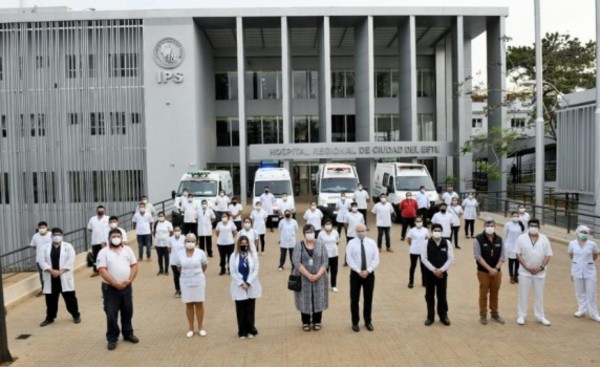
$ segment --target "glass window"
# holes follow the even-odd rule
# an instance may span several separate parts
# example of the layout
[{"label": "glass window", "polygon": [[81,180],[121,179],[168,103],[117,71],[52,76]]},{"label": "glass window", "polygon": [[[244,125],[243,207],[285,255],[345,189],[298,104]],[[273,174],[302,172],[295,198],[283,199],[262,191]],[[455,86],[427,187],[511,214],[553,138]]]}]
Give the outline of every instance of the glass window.
[{"label": "glass window", "polygon": [[0,81],[4,80],[3,79],[3,59],[4,58],[0,57]]},{"label": "glass window", "polygon": [[398,96],[399,88],[399,73],[397,69],[392,69],[392,85],[391,87],[392,97],[395,97],[394,98]]},{"label": "glass window", "polygon": [[391,97],[392,90],[392,86],[391,71],[389,70],[376,70],[376,98],[387,98]]},{"label": "glass window", "polygon": [[294,143],[306,143],[310,142],[309,129],[308,118],[305,116],[294,116],[293,121],[294,119]]},{"label": "glass window", "polygon": [[319,81],[318,71],[310,71],[310,91],[309,98],[314,99],[318,97]]},{"label": "glass window", "polygon": [[335,142],[341,142],[345,141],[345,115],[332,115],[332,141]]},{"label": "glass window", "polygon": [[280,85],[281,73],[276,71],[272,71],[268,72],[260,72],[260,83],[261,99],[280,99]]},{"label": "glass window", "polygon": [[294,92],[293,99],[304,99],[308,98],[308,92],[309,88],[308,84],[307,71],[293,71],[293,88]]},{"label": "glass window", "polygon": [[251,100],[253,100],[258,99],[257,86],[257,73],[256,73],[252,71],[248,71],[245,75],[245,91],[246,99]]},{"label": "glass window", "polygon": [[262,123],[263,135],[263,144],[273,144],[280,143],[278,136],[278,121],[276,117],[271,116],[267,117],[263,117]]},{"label": "glass window", "polygon": [[344,71],[332,71],[331,76],[331,98],[345,98],[345,92]]},{"label": "glass window", "polygon": [[227,73],[217,73],[215,76],[215,92],[216,100],[229,100],[229,78]]},{"label": "glass window", "polygon": [[419,68],[417,71],[417,97],[434,97],[435,89],[435,77],[433,69],[425,68]]},{"label": "glass window", "polygon": [[309,126],[310,132],[309,137],[310,135],[310,142],[315,143],[316,143],[320,142],[319,131],[319,121],[318,116],[310,116],[310,121]]},{"label": "glass window", "polygon": [[8,204],[10,203],[9,186],[9,177],[7,172],[4,172],[0,178],[0,204],[5,203],[3,204]]},{"label": "glass window", "polygon": [[376,115],[375,124],[375,141],[400,141],[399,119],[397,114],[393,114],[391,115]]},{"label": "glass window", "polygon": [[77,59],[76,55],[71,54],[65,56],[66,72],[66,73],[67,78],[76,78],[78,69],[77,66]]},{"label": "glass window", "polygon": [[247,121],[247,127],[246,125],[247,135],[247,145],[254,144],[262,144],[261,131],[261,121],[260,117],[249,117]]},{"label": "glass window", "polygon": [[6,115],[1,115],[0,118],[0,124],[1,136],[2,138],[6,138],[7,136],[7,124]]},{"label": "glass window", "polygon": [[109,70],[109,75],[112,77],[132,77],[137,75],[138,64],[137,63],[137,54],[131,53],[120,53],[118,54],[109,54],[109,64],[108,62]]},{"label": "glass window", "polygon": [[92,78],[96,76],[96,66],[97,68],[96,61],[96,56],[93,54],[89,54],[88,57],[88,75],[91,79]]},{"label": "glass window", "polygon": [[356,132],[355,115],[346,115],[346,141],[349,142],[355,142],[356,140]]},{"label": "glass window", "polygon": [[353,71],[346,71],[345,74],[345,97],[348,98],[353,98],[354,96],[355,75]]},{"label": "glass window", "polygon": [[417,117],[418,141],[436,141],[436,129],[435,122],[433,114],[418,114]]},{"label": "glass window", "polygon": [[125,135],[126,131],[125,120],[125,113],[123,112],[111,112],[110,115],[110,127],[111,135]]},{"label": "glass window", "polygon": [[217,118],[216,124],[217,123],[216,129],[217,135],[217,146],[230,146],[230,141],[229,122],[227,118]]},{"label": "glass window", "polygon": [[97,113],[90,113],[90,121],[91,135],[105,135],[106,131],[105,130],[104,112],[99,112]]},{"label": "glass window", "polygon": [[228,72],[228,77],[229,95],[229,99],[232,100],[237,100],[238,98],[238,81],[237,72]]},{"label": "glass window", "polygon": [[237,117],[229,118],[230,122],[231,136],[232,142],[231,146],[239,146],[239,121]]}]

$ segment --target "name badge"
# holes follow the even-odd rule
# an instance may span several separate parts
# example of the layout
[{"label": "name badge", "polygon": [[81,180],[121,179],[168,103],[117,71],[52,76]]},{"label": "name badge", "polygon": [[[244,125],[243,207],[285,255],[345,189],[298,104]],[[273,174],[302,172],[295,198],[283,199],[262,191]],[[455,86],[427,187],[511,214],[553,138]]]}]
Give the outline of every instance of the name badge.
[{"label": "name badge", "polygon": [[312,267],[314,262],[313,261],[312,257],[310,260],[309,258],[308,265]]},{"label": "name badge", "polygon": [[447,249],[446,248],[442,248],[441,251],[443,252],[447,252]]}]

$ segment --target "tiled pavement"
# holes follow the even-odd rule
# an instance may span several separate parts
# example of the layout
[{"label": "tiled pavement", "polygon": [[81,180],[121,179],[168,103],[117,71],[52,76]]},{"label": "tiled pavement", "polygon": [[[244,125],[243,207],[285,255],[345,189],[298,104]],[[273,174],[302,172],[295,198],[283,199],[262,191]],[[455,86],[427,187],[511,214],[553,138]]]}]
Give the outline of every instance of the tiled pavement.
[{"label": "tiled pavement", "polygon": [[[381,252],[381,266],[377,269],[373,318],[375,332],[367,332],[361,323],[361,332],[355,334],[350,327],[348,268],[340,268],[338,294],[330,293],[330,308],[324,314],[323,331],[306,333],[301,330],[299,313],[294,308],[292,293],[286,289],[287,272],[277,272],[278,254],[277,233],[267,235],[267,254],[261,258],[260,278],[263,285],[263,297],[257,301],[256,325],[260,334],[252,340],[238,340],[234,305],[229,296],[230,277],[218,275],[218,257],[212,258],[207,271],[207,296],[205,322],[208,337],[186,339],[187,324],[182,303],[174,297],[172,277],[156,276],[156,262],[143,262],[134,285],[134,329],[141,342],[136,345],[121,341],[115,351],[106,350],[105,323],[100,288],[100,278],[89,278],[89,268],[77,273],[76,288],[83,321],[77,325],[72,322],[61,300],[58,319],[44,329],[38,326],[45,316],[44,298],[32,298],[9,310],[7,319],[10,352],[19,358],[14,366],[296,366],[438,366],[598,366],[600,362],[600,324],[585,318],[577,319],[572,316],[576,306],[569,270],[569,262],[564,243],[553,243],[555,256],[550,263],[545,295],[546,312],[553,326],[547,327],[535,322],[531,314],[525,326],[515,325],[517,285],[510,285],[505,274],[500,293],[500,311],[508,323],[502,325],[492,322],[485,326],[478,323],[477,283],[470,239],[460,238],[462,250],[456,250],[456,265],[450,269],[448,296],[452,326],[446,327],[437,322],[431,327],[424,327],[425,309],[424,288],[407,289],[409,259],[406,242],[399,242],[400,226],[395,224],[392,231],[394,253]],[[16,340],[20,334],[32,334],[27,340]],[[373,227],[368,235],[377,236]]]}]

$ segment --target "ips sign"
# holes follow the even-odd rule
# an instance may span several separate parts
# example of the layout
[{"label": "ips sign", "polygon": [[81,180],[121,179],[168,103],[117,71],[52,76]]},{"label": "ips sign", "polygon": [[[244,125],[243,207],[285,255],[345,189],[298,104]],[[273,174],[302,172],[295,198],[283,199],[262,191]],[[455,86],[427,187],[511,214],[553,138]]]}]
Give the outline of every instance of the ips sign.
[{"label": "ips sign", "polygon": [[170,82],[178,84],[184,81],[183,73],[173,70],[182,64],[185,55],[185,51],[181,43],[176,39],[172,37],[167,37],[160,40],[156,45],[153,52],[153,57],[156,64],[164,69],[169,69],[167,70],[162,70],[157,72],[157,82],[160,84],[166,84]]},{"label": "ips sign", "polygon": [[159,84],[166,84],[171,81],[178,84],[183,82],[184,78],[183,77],[183,73],[179,72],[162,71],[158,71],[157,74],[157,80]]}]

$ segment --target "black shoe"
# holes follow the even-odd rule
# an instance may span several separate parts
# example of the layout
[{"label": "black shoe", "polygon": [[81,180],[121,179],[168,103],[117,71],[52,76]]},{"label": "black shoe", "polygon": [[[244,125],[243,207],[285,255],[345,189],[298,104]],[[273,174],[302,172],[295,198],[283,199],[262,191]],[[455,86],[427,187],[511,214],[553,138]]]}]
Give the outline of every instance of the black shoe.
[{"label": "black shoe", "polygon": [[433,319],[429,319],[429,318],[425,320],[424,324],[425,326],[429,326],[433,324],[434,322],[434,320]]},{"label": "black shoe", "polygon": [[210,253],[209,252],[208,257],[212,258],[214,256],[212,255],[214,254]]},{"label": "black shoe", "polygon": [[46,319],[41,323],[40,322],[40,327],[43,327],[48,325],[54,322],[54,320]]},{"label": "black shoe", "polygon": [[81,319],[80,316],[76,316],[78,317],[74,317],[73,320],[74,323],[77,324],[81,323]]},{"label": "black shoe", "polygon": [[359,332],[360,330],[360,328],[358,324],[353,324],[352,326],[352,330],[355,332]]},{"label": "black shoe", "polygon": [[403,237],[402,236],[401,241],[405,241],[405,237]]},{"label": "black shoe", "polygon": [[461,247],[457,245],[457,246],[454,247],[457,249],[461,249]]},{"label": "black shoe", "polygon": [[112,341],[109,341],[107,345],[107,349],[109,350],[113,350],[116,349],[117,343]]},{"label": "black shoe", "polygon": [[132,343],[136,344],[140,341],[139,340],[136,336],[132,334],[133,335],[127,336],[129,337],[124,337],[124,340]]},{"label": "black shoe", "polygon": [[440,320],[441,323],[446,326],[450,326],[451,323],[449,319],[447,318],[449,317],[441,317]]},{"label": "black shoe", "polygon": [[162,269],[161,271],[158,271],[156,275],[158,276],[163,274],[163,273]]},{"label": "black shoe", "polygon": [[225,275],[225,270],[223,269],[219,272],[219,276]]},{"label": "black shoe", "polygon": [[373,330],[374,332],[374,325],[373,327],[372,323],[366,323],[365,326],[367,330],[372,332]]},{"label": "black shoe", "polygon": [[409,283],[408,285],[409,286],[407,287],[412,289],[413,287],[413,283]]}]

